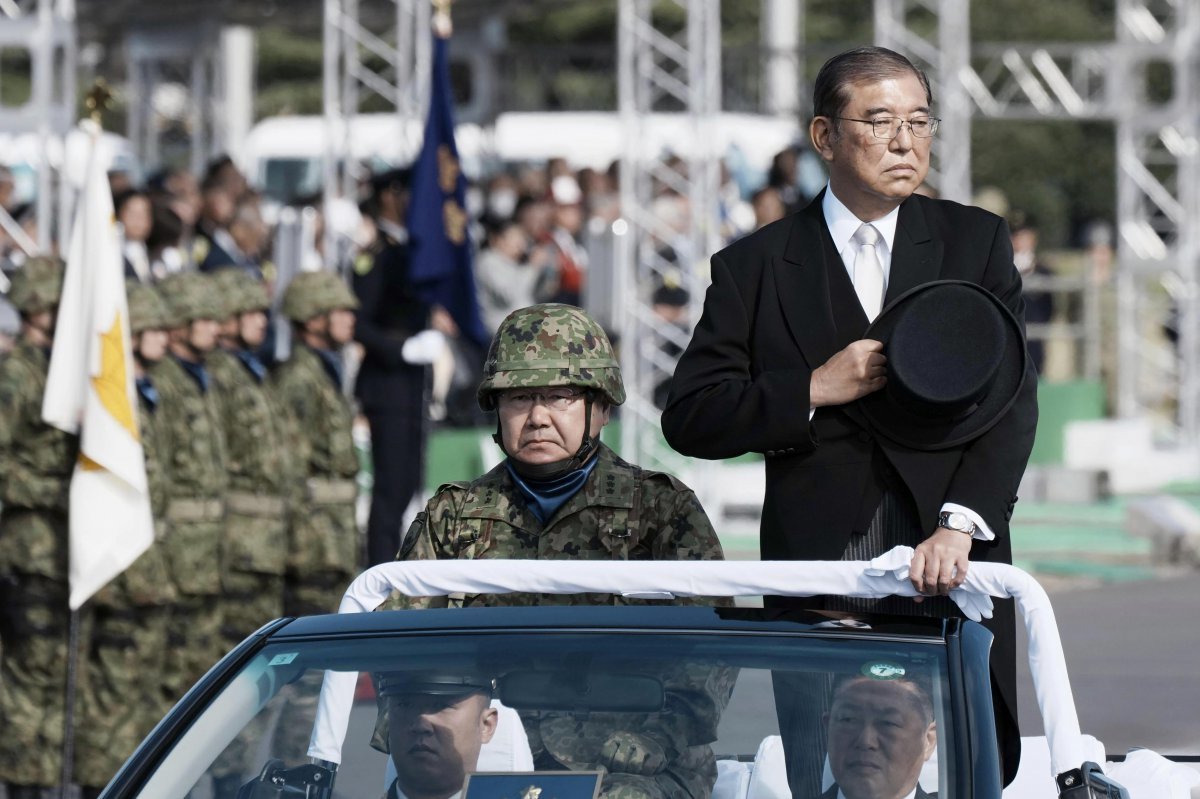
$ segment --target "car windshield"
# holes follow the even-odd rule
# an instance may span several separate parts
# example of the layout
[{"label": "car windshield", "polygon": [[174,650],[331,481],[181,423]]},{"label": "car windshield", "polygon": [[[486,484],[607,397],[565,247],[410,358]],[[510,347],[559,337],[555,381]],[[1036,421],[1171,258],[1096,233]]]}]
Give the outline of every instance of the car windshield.
[{"label": "car windshield", "polygon": [[[920,791],[952,797],[955,765],[945,646],[936,639],[917,640],[853,630],[821,634],[713,631],[512,629],[414,631],[267,644],[228,682],[181,735],[140,789],[141,799],[260,799],[315,791],[309,748],[325,671],[358,675],[358,686],[332,789],[334,798],[449,799],[471,773],[567,771],[598,775],[601,795],[679,799],[726,799],[823,796],[836,780],[886,787],[920,780]],[[465,799],[502,795],[477,780]],[[594,784],[578,795],[592,799]]]}]

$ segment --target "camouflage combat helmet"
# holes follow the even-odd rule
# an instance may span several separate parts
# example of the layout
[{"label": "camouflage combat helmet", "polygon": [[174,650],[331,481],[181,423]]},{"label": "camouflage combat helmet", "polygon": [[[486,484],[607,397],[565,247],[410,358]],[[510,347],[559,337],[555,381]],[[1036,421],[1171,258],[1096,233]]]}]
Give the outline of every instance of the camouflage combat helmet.
[{"label": "camouflage combat helmet", "polygon": [[126,284],[127,300],[131,332],[136,334],[148,329],[164,330],[175,325],[175,320],[158,290],[152,286],[130,279]]},{"label": "camouflage combat helmet", "polygon": [[484,377],[477,391],[479,406],[486,411],[495,409],[495,392],[514,387],[538,387],[571,386],[599,391],[613,406],[623,404],[625,395],[619,364],[609,339],[599,324],[580,308],[564,304],[539,304],[512,312],[504,319],[492,341],[484,367]]},{"label": "camouflage combat helmet", "polygon": [[282,310],[285,316],[295,322],[304,322],[318,315],[339,309],[355,310],[359,307],[358,300],[338,275],[327,271],[301,273],[292,280],[285,291],[282,302]]},{"label": "camouflage combat helmet", "polygon": [[35,256],[27,261],[22,268],[12,275],[8,298],[12,305],[24,315],[30,315],[51,309],[58,304],[62,289],[64,274],[64,264],[59,258],[51,256]]},{"label": "camouflage combat helmet", "polygon": [[270,301],[264,284],[242,269],[234,267],[221,269],[212,276],[225,310],[223,317],[227,318],[243,313],[269,309]]},{"label": "camouflage combat helmet", "polygon": [[198,319],[219,320],[224,318],[224,310],[220,295],[212,277],[198,272],[179,272],[168,276],[158,286],[175,324],[185,324]]}]

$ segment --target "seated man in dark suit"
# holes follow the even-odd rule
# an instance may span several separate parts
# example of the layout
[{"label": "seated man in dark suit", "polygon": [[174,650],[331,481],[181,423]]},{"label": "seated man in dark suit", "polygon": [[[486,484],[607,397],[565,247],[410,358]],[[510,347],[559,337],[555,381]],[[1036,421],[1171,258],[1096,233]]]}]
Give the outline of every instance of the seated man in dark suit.
[{"label": "seated man in dark suit", "polygon": [[934,799],[917,784],[923,764],[937,751],[937,731],[930,694],[918,681],[904,678],[880,679],[869,676],[853,676],[841,682],[835,690],[831,709],[823,718],[827,727],[829,763],[835,782],[819,799]]}]

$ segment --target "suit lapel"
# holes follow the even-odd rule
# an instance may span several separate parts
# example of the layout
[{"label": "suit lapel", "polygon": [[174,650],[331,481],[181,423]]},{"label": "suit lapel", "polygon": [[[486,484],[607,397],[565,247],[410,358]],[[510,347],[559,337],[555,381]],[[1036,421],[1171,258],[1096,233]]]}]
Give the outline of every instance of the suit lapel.
[{"label": "suit lapel", "polygon": [[782,260],[773,271],[781,310],[788,328],[810,367],[814,369],[827,361],[837,350],[836,331],[825,262],[823,241],[828,236],[821,208],[823,192],[795,216]]},{"label": "suit lapel", "polygon": [[919,285],[939,279],[944,244],[931,238],[920,199],[914,196],[903,202],[900,207],[896,235],[893,246],[889,280],[884,303],[885,307],[907,291]]}]

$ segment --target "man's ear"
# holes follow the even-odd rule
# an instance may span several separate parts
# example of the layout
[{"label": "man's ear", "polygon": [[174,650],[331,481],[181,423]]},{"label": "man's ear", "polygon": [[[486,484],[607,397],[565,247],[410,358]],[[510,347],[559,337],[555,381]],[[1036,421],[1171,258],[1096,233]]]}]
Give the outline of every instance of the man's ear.
[{"label": "man's ear", "polygon": [[827,162],[832,162],[833,156],[832,141],[836,136],[836,132],[833,127],[833,121],[823,116],[817,116],[810,122],[810,137],[814,150]]},{"label": "man's ear", "polygon": [[925,732],[924,759],[927,762],[937,749],[937,723],[932,721]]},{"label": "man's ear", "polygon": [[489,706],[485,708],[480,720],[481,726],[481,742],[486,744],[491,740],[495,733],[498,722],[498,711],[494,708]]}]

